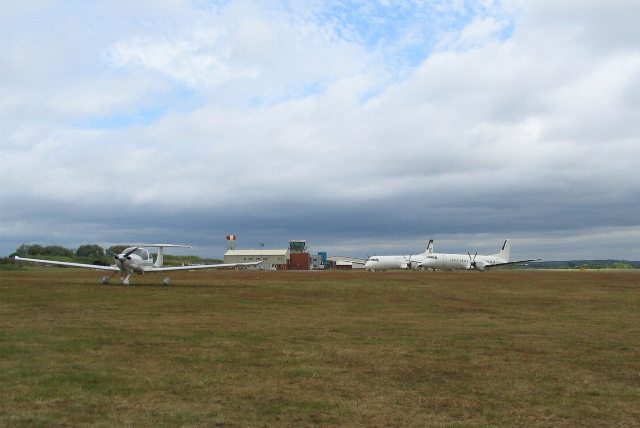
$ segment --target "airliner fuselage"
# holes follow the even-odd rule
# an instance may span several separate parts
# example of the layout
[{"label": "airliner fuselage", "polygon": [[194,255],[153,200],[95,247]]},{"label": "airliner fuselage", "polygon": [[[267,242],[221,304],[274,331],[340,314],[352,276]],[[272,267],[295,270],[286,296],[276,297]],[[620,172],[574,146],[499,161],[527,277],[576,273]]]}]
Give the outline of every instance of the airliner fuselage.
[{"label": "airliner fuselage", "polygon": [[495,265],[509,263],[505,260],[495,256],[476,256],[475,258],[472,256],[460,254],[449,254],[435,253],[427,256],[420,265],[425,269],[442,270],[465,270],[476,269],[482,271],[487,267]]},{"label": "airliner fuselage", "polygon": [[433,252],[433,240],[430,240],[424,253],[409,255],[389,255],[369,257],[365,263],[365,269],[372,271],[400,269],[419,269],[420,265],[427,255]]},{"label": "airliner fuselage", "polygon": [[365,264],[365,269],[370,270],[385,270],[400,269],[419,268],[421,263],[424,259],[424,255],[403,256],[399,255],[393,256],[375,256],[368,259]]}]

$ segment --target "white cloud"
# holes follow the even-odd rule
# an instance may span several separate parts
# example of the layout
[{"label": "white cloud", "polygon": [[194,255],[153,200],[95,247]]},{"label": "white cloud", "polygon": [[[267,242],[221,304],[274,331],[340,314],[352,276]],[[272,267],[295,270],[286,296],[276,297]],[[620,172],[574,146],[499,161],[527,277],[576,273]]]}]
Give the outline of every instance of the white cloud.
[{"label": "white cloud", "polygon": [[114,47],[111,57],[115,66],[120,67],[130,66],[134,67],[138,66],[159,72],[182,84],[192,88],[197,88],[203,86],[208,89],[235,79],[253,79],[258,77],[258,72],[229,65],[230,49],[215,29],[196,30],[186,39],[164,41],[148,40],[137,40],[125,43],[119,43]]}]

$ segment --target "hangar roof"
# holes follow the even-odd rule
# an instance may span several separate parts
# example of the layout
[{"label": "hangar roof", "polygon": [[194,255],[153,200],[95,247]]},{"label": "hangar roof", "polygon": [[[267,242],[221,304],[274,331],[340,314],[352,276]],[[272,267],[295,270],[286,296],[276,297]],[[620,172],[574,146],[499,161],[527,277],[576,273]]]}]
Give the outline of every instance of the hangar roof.
[{"label": "hangar roof", "polygon": [[290,252],[286,249],[278,250],[261,250],[252,249],[248,250],[229,250],[223,255],[226,256],[282,256],[286,256]]}]

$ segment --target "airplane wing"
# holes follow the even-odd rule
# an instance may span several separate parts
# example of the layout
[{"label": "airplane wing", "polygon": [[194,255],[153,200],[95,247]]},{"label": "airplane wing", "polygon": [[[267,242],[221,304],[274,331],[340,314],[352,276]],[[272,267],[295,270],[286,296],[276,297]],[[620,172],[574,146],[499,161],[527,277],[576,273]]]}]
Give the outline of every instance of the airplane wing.
[{"label": "airplane wing", "polygon": [[183,266],[170,267],[154,268],[156,267],[150,268],[145,272],[159,272],[168,271],[185,270],[206,269],[221,268],[241,266],[251,266],[260,264],[263,261],[257,261],[259,262],[243,263],[219,264],[205,265]]},{"label": "airplane wing", "polygon": [[191,246],[186,245],[166,244],[132,244],[131,246],[147,248],[147,247],[160,248],[160,247],[165,248],[194,248]]},{"label": "airplane wing", "polygon": [[511,265],[512,265],[525,263],[542,260],[539,258],[535,259],[525,260],[518,261],[515,261],[503,263],[495,264],[490,265],[488,264],[484,266],[484,269],[489,269],[503,267]]},{"label": "airplane wing", "polygon": [[39,259],[23,258],[18,256],[14,256],[16,261],[24,261],[42,263],[71,267],[78,267],[98,270],[102,270],[120,272],[120,268],[113,266],[103,266],[97,265],[76,263],[56,261]]}]

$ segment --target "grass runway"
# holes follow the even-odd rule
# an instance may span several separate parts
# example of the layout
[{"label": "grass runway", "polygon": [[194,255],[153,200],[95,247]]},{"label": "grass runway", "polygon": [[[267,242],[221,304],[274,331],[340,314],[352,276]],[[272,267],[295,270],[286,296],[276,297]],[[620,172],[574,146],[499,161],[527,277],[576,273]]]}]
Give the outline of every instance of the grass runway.
[{"label": "grass runway", "polygon": [[171,286],[161,286],[162,278],[152,275],[132,276],[132,286],[102,285],[100,272],[57,268],[31,268],[19,271],[0,271],[0,426],[12,427],[152,426],[157,427],[349,427],[640,426],[640,271],[606,271],[598,272],[505,270],[492,272],[263,272],[209,271],[173,273]]}]

